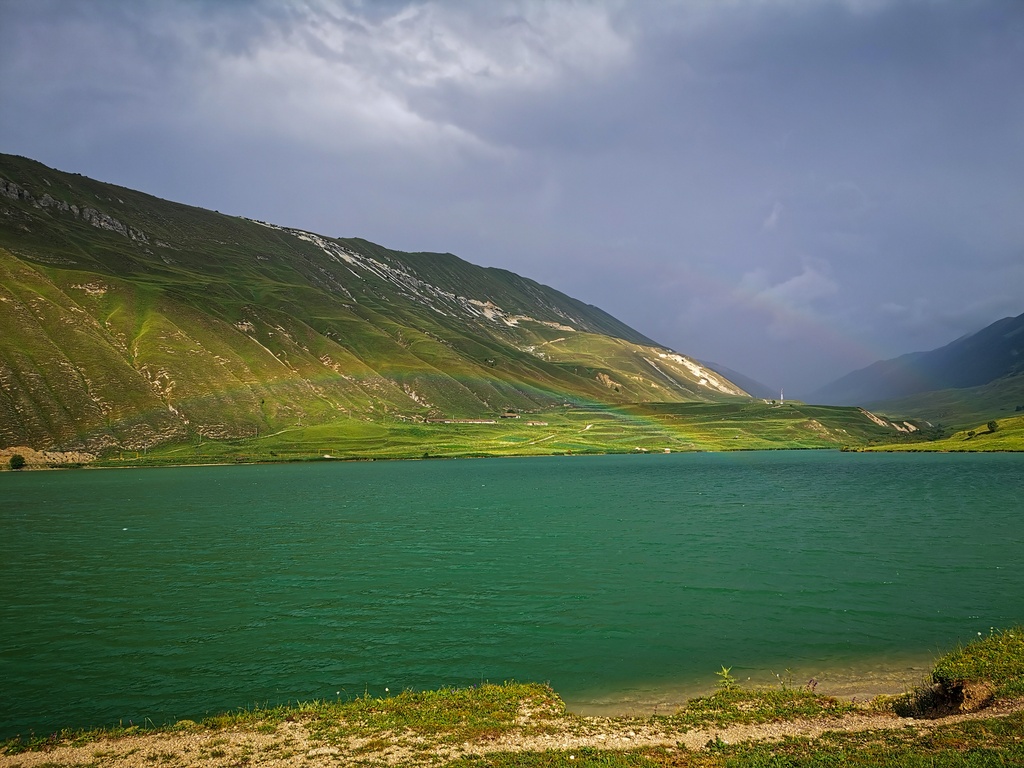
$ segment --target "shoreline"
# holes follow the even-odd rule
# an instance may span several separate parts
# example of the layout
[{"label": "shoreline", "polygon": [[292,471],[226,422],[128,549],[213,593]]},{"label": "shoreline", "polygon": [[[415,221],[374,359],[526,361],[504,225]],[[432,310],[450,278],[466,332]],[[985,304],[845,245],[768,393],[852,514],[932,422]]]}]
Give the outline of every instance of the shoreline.
[{"label": "shoreline", "polygon": [[868,454],[982,454],[1024,454],[1024,449],[1010,449],[1006,448],[979,450],[929,449],[918,446],[903,448],[881,447],[785,446],[772,447],[701,449],[674,450],[669,454],[651,451],[596,451],[541,454],[535,453],[477,454],[442,456],[373,456],[288,458],[247,461],[222,461],[168,462],[109,464],[102,460],[72,465],[46,465],[32,464],[16,470],[0,466],[0,472],[18,473],[23,472],[93,470],[168,469],[179,468],[237,466],[273,466],[303,464],[444,461],[468,460],[569,458],[605,456],[652,456],[701,454],[772,453],[788,451],[808,451]]},{"label": "shoreline", "polygon": [[[675,713],[652,716],[591,716],[572,713],[549,687],[532,684],[506,683],[376,699],[368,697],[345,704],[314,702],[283,708],[241,711],[155,728],[125,727],[100,731],[61,732],[30,742],[0,741],[0,768],[50,768],[97,765],[142,768],[157,764],[177,767],[238,765],[276,767],[352,764],[391,766],[516,766],[542,759],[545,766],[574,766],[578,755],[609,766],[664,765],[715,767],[731,764],[714,758],[753,753],[773,759],[781,745],[832,758],[837,747],[855,750],[878,744],[887,760],[895,743],[909,755],[927,754],[936,748],[935,733],[957,733],[951,753],[959,755],[966,737],[997,755],[1023,753],[1019,735],[1024,725],[1024,697],[995,698],[979,706],[929,715],[901,714],[895,700],[883,697],[851,706],[820,694],[725,687]],[[991,729],[1007,734],[994,742]]]},{"label": "shoreline", "polygon": [[[895,697],[905,694],[921,685],[927,680],[934,657],[921,657],[920,666],[907,667],[873,666],[866,668],[852,667],[844,671],[837,669],[810,674],[793,671],[788,675],[773,676],[764,674],[742,680],[741,685],[755,689],[785,688],[811,691],[819,695],[855,704],[868,702],[879,697]],[[664,715],[686,706],[690,701],[714,694],[716,687],[712,684],[687,688],[671,686],[634,689],[630,692],[611,693],[605,696],[563,696],[568,712],[587,717],[646,717]]]},{"label": "shoreline", "polygon": [[[928,679],[902,696],[879,696],[860,703],[845,702],[812,689],[743,686],[723,667],[714,693],[688,701],[684,707],[665,715],[608,717],[573,714],[550,685],[510,682],[372,697],[368,694],[347,702],[318,701],[230,712],[197,722],[185,719],[168,726],[141,728],[134,726],[87,732],[57,732],[48,737],[17,738],[0,742],[0,768],[33,768],[92,765],[138,768],[155,764],[178,767],[238,765],[276,767],[340,764],[423,766],[574,766],[578,752],[585,757],[581,763],[626,768],[644,765],[715,768],[739,764],[806,764],[792,759],[795,754],[807,757],[810,765],[844,753],[858,755],[858,765],[896,764],[987,765],[1024,764],[1024,627],[1014,626],[960,646],[935,661]],[[881,759],[863,761],[866,749]],[[979,759],[961,763],[969,751]]]},{"label": "shoreline", "polygon": [[[922,654],[903,658],[897,663],[865,659],[860,664],[852,663],[839,666],[788,669],[776,675],[762,668],[762,672],[743,677],[738,681],[742,688],[753,691],[780,690],[814,694],[856,705],[863,705],[878,697],[895,697],[905,694],[926,682],[937,654]],[[684,708],[692,702],[714,694],[720,687],[712,681],[702,684],[691,681],[678,681],[625,687],[602,693],[564,694],[552,687],[551,692],[562,701],[568,715],[589,718],[630,719],[665,716]],[[288,698],[284,703],[251,703],[221,711],[184,713],[187,722],[217,718],[255,708],[300,708],[315,702]],[[74,734],[101,733],[121,727],[113,719],[105,724],[55,725],[29,729],[30,733],[56,732]],[[172,727],[180,717],[162,717],[155,714],[141,718],[150,725],[141,732],[161,732]],[[408,689],[401,693],[419,695],[449,688],[442,685],[436,688]],[[329,701],[343,706],[361,697],[350,695]],[[0,736],[0,743],[15,736]],[[395,697],[398,693],[390,693],[384,700]],[[485,680],[480,685],[497,685]],[[131,719],[130,725],[138,728]]]}]

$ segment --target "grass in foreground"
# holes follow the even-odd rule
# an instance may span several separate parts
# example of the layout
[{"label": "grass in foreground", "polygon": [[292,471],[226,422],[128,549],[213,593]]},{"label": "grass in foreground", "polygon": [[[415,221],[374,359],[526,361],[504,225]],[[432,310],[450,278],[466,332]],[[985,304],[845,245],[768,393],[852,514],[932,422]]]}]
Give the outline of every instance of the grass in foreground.
[{"label": "grass in foreground", "polygon": [[[543,731],[549,721],[567,718],[564,703],[548,685],[508,682],[502,684],[485,684],[468,688],[445,688],[429,691],[406,691],[384,698],[365,696],[348,701],[314,701],[282,706],[241,709],[209,717],[199,722],[184,719],[172,725],[143,727],[135,726],[60,732],[47,736],[10,739],[2,743],[1,753],[8,754],[41,749],[58,744],[81,745],[100,740],[146,734],[186,732],[195,733],[241,729],[269,733],[285,722],[302,723],[313,739],[333,745],[351,737],[364,738],[404,734],[436,743],[455,743],[502,736],[514,731]],[[530,712],[530,717],[523,719],[522,712]]]},{"label": "grass in foreground", "polygon": [[940,716],[957,712],[981,709],[997,698],[1024,697],[1024,627],[1015,627],[1005,630],[993,631],[987,636],[956,649],[939,659],[932,672],[932,685],[921,688],[894,702],[894,711],[903,716]]},{"label": "grass in foreground", "polygon": [[911,730],[871,731],[858,733],[832,732],[815,739],[787,738],[780,742],[730,744],[711,742],[700,753],[680,747],[657,747],[620,751],[587,748],[527,753],[505,752],[468,756],[445,764],[450,768],[671,768],[873,768],[881,766],[905,768],[983,768],[1024,765],[1024,714],[1018,713],[1007,717],[942,726],[924,734]]}]

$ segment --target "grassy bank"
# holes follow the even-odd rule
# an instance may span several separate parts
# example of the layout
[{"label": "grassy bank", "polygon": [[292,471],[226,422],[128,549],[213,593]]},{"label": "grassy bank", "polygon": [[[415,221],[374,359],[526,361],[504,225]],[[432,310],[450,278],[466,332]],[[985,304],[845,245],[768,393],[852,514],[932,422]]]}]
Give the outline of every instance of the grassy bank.
[{"label": "grassy bank", "polygon": [[1015,452],[1024,451],[1024,416],[1015,416],[972,425],[953,434],[947,438],[924,442],[880,445],[866,447],[861,450],[882,451],[976,452]]},{"label": "grassy bank", "polygon": [[723,668],[717,692],[692,701],[672,715],[637,718],[589,718],[569,714],[560,698],[547,685],[514,683],[424,692],[407,691],[387,698],[363,697],[349,702],[320,702],[233,712],[204,720],[148,729],[132,727],[10,740],[0,750],[2,766],[123,765],[380,765],[513,766],[980,766],[1024,764],[1024,627],[997,632],[951,652],[936,662],[931,679],[907,694],[858,705],[789,686],[751,690],[740,687]]}]

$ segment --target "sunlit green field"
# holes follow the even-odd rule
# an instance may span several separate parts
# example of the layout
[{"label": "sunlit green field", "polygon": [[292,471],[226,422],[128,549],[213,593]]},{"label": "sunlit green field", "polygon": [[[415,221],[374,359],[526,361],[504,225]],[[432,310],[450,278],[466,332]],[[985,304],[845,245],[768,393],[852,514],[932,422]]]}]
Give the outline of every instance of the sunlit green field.
[{"label": "sunlit green field", "polygon": [[992,430],[989,422],[975,425],[957,432],[943,439],[906,445],[885,445],[873,446],[867,450],[895,450],[973,452],[1004,451],[1024,451],[1024,415],[1008,418],[994,420],[996,430]]},{"label": "sunlit green field", "polygon": [[190,463],[489,457],[639,452],[654,453],[687,451],[857,447],[893,441],[895,435],[916,445],[923,437],[898,433],[895,429],[874,424],[859,409],[795,404],[775,405],[758,401],[737,401],[733,403],[650,403],[620,407],[571,405],[512,418],[493,417],[494,423],[440,423],[390,417],[377,421],[346,419],[310,426],[296,426],[247,438],[220,440],[194,435],[190,441],[146,451],[120,451],[103,458],[102,465],[152,465]]}]

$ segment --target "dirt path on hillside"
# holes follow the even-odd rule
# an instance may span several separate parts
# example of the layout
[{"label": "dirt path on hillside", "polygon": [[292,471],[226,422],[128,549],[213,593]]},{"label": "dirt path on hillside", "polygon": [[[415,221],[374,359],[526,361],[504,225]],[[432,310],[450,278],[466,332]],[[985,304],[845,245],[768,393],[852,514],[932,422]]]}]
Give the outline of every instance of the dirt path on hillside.
[{"label": "dirt path on hillside", "polygon": [[621,750],[660,746],[698,751],[717,741],[732,744],[754,741],[775,741],[790,737],[814,738],[833,731],[856,732],[912,729],[918,733],[965,721],[1003,717],[1024,710],[1024,700],[1000,703],[982,711],[931,720],[917,720],[868,710],[839,717],[686,729],[657,718],[612,718],[563,716],[541,731],[530,733],[530,712],[521,710],[519,722],[525,732],[453,744],[429,740],[412,732],[375,734],[341,739],[333,743],[313,737],[306,724],[288,721],[270,729],[249,728],[208,731],[134,735],[97,740],[79,746],[57,745],[40,751],[0,756],[0,768],[55,768],[59,766],[101,766],[115,768],[147,768],[156,765],[174,768],[244,765],[273,768],[350,765],[428,766],[463,756],[502,752],[529,752],[591,748]]}]

